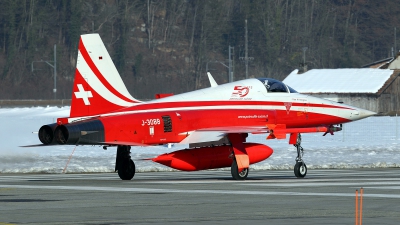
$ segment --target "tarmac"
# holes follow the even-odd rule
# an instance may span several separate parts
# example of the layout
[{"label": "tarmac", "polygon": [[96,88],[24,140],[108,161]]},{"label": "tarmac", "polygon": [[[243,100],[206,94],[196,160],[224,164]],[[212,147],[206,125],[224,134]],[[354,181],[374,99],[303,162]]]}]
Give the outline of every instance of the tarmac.
[{"label": "tarmac", "polygon": [[355,224],[355,191],[363,187],[362,224],[400,224],[400,168],[378,169],[331,169],[315,170],[309,169],[305,179],[296,179],[292,171],[286,170],[250,171],[247,181],[236,181],[231,178],[230,171],[168,172],[157,172],[137,173],[132,181],[121,181],[116,173],[70,174],[0,174],[0,225],[9,224],[209,224],[322,224]]}]

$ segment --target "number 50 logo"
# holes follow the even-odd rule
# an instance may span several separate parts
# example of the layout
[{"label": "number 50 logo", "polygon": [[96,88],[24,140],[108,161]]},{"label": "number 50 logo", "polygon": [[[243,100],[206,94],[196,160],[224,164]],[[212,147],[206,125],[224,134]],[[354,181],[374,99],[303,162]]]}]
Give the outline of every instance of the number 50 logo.
[{"label": "number 50 logo", "polygon": [[234,89],[233,93],[232,91],[232,96],[236,96],[237,95],[239,97],[244,97],[249,93],[250,89],[250,87],[248,86],[235,86]]}]

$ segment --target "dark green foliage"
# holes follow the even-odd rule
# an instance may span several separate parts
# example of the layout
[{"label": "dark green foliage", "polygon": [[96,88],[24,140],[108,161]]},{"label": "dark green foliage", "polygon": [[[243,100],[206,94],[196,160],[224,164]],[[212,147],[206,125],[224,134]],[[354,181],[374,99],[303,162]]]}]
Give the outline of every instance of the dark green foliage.
[{"label": "dark green foliage", "polygon": [[67,38],[66,38],[68,46],[69,47],[71,48],[73,54],[77,52],[78,43],[81,32],[82,11],[84,10],[84,6],[81,0],[75,0],[71,1],[67,0],[64,0],[63,2],[65,9],[66,7],[65,11],[66,15],[65,14],[67,24],[66,29]]},{"label": "dark green foliage", "polygon": [[18,10],[17,9],[17,1],[9,0],[3,2],[4,17],[2,26],[4,30],[3,31],[3,43],[4,43],[3,47],[6,54],[6,63],[3,70],[3,74],[2,78],[6,76],[9,70],[16,53],[15,41],[17,33],[16,32],[16,14]]},{"label": "dark green foliage", "polygon": [[[242,59],[245,55],[245,33],[244,20],[248,20],[248,55],[254,59],[249,62],[249,76],[254,77],[266,76],[278,79],[282,79],[303,61],[302,47],[307,47],[306,60],[309,69],[316,68],[333,68],[356,67],[391,56],[391,49],[394,45],[394,27],[400,27],[398,1],[336,0],[319,1],[315,0],[175,0],[72,0],[1,0],[0,8],[0,98],[52,98],[52,69],[44,63],[35,63],[35,71],[31,73],[31,62],[36,61],[53,59],[53,45],[57,45],[59,97],[68,98],[71,94],[71,85],[75,70],[77,49],[80,34],[95,32],[100,34],[128,88],[137,98],[152,98],[154,93],[165,92],[179,93],[209,86],[205,73],[207,61],[218,83],[227,82],[227,70],[221,63],[228,64],[228,46],[234,46],[235,79],[243,79],[245,68]],[[395,55],[400,44],[396,43]]]},{"label": "dark green foliage", "polygon": [[141,75],[141,71],[142,61],[143,57],[142,54],[139,53],[135,58],[135,62],[133,66],[132,67],[132,72],[134,77],[139,77]]},{"label": "dark green foliage", "polygon": [[124,75],[124,70],[126,63],[126,57],[127,57],[126,53],[128,34],[128,18],[129,14],[128,9],[129,5],[127,0],[123,1],[118,1],[118,13],[116,26],[118,30],[119,38],[116,44],[115,60],[115,64],[118,70],[120,71],[121,75]]}]

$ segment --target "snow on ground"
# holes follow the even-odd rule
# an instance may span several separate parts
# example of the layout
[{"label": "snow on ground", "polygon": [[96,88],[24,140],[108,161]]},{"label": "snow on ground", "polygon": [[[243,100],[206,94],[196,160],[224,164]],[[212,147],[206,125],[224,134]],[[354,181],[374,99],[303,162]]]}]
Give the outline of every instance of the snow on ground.
[{"label": "snow on ground", "polygon": [[[305,150],[304,159],[309,169],[320,168],[400,167],[400,117],[371,117],[360,121],[344,124],[343,131],[330,135],[324,136],[320,133],[316,134],[304,134],[302,145]],[[0,109],[0,173],[61,173],[76,146],[58,146],[23,148],[18,146],[40,144],[36,133],[42,125],[55,122],[57,117],[65,117],[69,115],[69,107],[58,108],[54,107],[36,107],[32,108],[6,108]],[[111,147],[106,151],[100,146],[77,146],[68,165],[67,172],[71,173],[94,172],[110,172],[114,171],[116,147]],[[251,166],[251,169],[261,170],[268,169],[293,169],[295,162],[296,148],[288,144],[288,140],[266,140],[266,135],[250,135],[247,141],[268,145],[274,149],[274,153],[269,159]],[[169,171],[174,170],[151,161],[141,160],[142,159],[156,156],[160,154],[186,148],[188,145],[174,145],[171,149],[162,146],[146,147],[132,147],[132,157],[136,164],[137,171]]]}]

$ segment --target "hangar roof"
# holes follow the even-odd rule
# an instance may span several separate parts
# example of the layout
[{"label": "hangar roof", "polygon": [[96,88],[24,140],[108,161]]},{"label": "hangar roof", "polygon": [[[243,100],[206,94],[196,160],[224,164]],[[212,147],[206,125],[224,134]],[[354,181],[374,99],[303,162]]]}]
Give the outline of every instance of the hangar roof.
[{"label": "hangar roof", "polygon": [[360,68],[355,69],[313,69],[301,74],[298,74],[298,70],[295,70],[282,81],[300,93],[377,93],[386,83],[394,72],[394,70],[386,69]]}]

